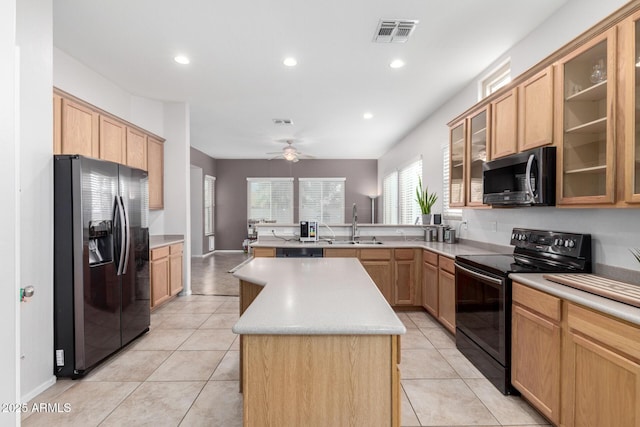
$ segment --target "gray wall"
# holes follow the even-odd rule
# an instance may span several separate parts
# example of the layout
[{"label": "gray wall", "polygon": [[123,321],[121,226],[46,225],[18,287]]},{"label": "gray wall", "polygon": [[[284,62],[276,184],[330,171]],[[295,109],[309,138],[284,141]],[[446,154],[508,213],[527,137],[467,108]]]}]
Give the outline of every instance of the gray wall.
[{"label": "gray wall", "polygon": [[[207,175],[216,177],[216,159],[215,159],[200,151],[192,147],[190,149],[190,164],[199,168],[202,169],[202,182],[200,188],[204,189],[204,176]],[[208,237],[202,234],[201,241],[202,254],[207,254],[209,251]],[[203,230],[204,225],[204,213],[202,208],[200,211],[200,229]],[[200,195],[201,201],[198,206],[204,206],[204,194],[200,190]],[[191,197],[194,197],[193,191]],[[216,181],[216,186],[218,185]],[[216,221],[217,223],[217,216]]]},{"label": "gray wall", "polygon": [[[371,202],[368,196],[377,194],[377,160],[302,160],[296,163],[291,163],[284,160],[248,160],[216,159],[216,249],[227,250],[240,249],[247,233],[247,177],[291,177],[295,178],[306,177],[346,177],[345,196],[345,218],[350,221],[352,204],[356,202],[358,209],[359,223],[371,223]],[[298,222],[298,180],[294,184],[294,221]]]}]

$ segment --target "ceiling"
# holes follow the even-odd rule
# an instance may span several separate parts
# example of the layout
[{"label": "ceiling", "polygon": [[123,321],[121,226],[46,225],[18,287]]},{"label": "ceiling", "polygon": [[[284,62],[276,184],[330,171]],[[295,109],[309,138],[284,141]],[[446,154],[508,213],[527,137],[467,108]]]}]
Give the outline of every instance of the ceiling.
[{"label": "ceiling", "polygon": [[[230,0],[108,0],[54,0],[54,45],[134,95],[165,101],[189,102],[191,114],[191,145],[215,158],[269,158],[268,152],[278,151],[285,145],[278,140],[292,139],[299,151],[320,158],[379,158],[434,110],[469,83],[471,79],[564,4],[567,0],[327,0],[319,2],[287,0],[254,1]],[[419,19],[417,27],[406,43],[372,43],[380,19]],[[178,53],[190,57],[190,65],[179,65],[172,60]],[[271,120],[276,118],[293,119],[292,126],[276,126]],[[299,64],[294,67],[283,66],[284,57],[294,56]],[[388,64],[399,57],[407,66],[392,70]],[[374,114],[372,119],[364,120],[365,111]]]}]

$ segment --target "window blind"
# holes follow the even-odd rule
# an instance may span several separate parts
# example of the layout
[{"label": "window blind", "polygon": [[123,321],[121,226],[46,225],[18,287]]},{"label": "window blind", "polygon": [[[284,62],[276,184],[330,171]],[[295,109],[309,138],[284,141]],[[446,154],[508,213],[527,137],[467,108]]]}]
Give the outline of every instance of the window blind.
[{"label": "window blind", "polygon": [[346,178],[299,178],[299,220],[314,220],[326,224],[345,224],[345,186]]},{"label": "window blind", "polygon": [[215,197],[215,177],[205,175],[204,182],[204,235],[210,235],[214,234],[214,219]]},{"label": "window blind", "polygon": [[248,207],[247,218],[254,220],[274,220],[278,223],[293,224],[293,178],[247,178],[248,187],[247,192],[248,201],[247,206]]},{"label": "window blind", "polygon": [[421,214],[420,208],[416,200],[415,193],[419,178],[422,176],[422,161],[421,159],[401,169],[398,176],[399,186],[399,218],[401,224],[414,224],[416,220]]},{"label": "window blind", "polygon": [[398,172],[394,171],[383,178],[383,224],[398,224]]},{"label": "window blind", "polygon": [[449,168],[450,164],[449,159],[449,146],[450,145],[446,144],[442,146],[443,154],[443,219],[462,219],[462,210],[460,209],[450,208],[449,204],[450,202],[450,188],[449,184],[450,176]]}]

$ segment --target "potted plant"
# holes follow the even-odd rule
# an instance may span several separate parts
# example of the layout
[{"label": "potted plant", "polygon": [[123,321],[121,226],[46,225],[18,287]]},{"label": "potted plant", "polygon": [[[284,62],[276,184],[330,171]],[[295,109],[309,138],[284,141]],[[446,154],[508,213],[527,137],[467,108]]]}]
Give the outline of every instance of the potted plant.
[{"label": "potted plant", "polygon": [[429,225],[431,222],[431,210],[432,206],[436,203],[437,199],[437,194],[434,192],[429,194],[428,186],[423,189],[422,181],[419,175],[419,183],[416,189],[416,200],[420,207],[422,215],[422,225]]}]

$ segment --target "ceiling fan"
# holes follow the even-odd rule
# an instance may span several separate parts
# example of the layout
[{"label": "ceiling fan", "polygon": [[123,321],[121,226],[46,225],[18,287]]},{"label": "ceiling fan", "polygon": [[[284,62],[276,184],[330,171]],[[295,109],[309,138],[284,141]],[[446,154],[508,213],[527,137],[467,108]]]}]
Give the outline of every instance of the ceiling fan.
[{"label": "ceiling fan", "polygon": [[293,145],[293,140],[280,140],[277,142],[282,142],[288,144],[281,151],[277,152],[270,152],[266,154],[278,155],[271,159],[279,158],[281,155],[284,159],[293,163],[298,162],[302,158],[313,158],[312,156],[306,155],[298,151]]}]

